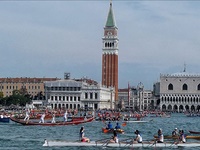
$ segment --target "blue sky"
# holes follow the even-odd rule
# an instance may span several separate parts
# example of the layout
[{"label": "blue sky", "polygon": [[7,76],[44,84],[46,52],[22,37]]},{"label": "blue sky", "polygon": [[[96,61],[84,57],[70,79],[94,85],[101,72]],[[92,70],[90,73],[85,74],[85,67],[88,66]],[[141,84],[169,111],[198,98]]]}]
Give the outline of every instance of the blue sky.
[{"label": "blue sky", "polygon": [[[95,80],[101,83],[101,67],[102,45],[103,29],[105,25],[109,7],[109,0],[95,1],[67,1],[0,1],[0,71],[0,77],[56,77],[63,78],[65,72],[70,72],[72,78],[80,78],[84,76]],[[119,47],[119,88],[127,87],[128,81],[132,86],[136,86],[140,82],[144,83],[145,89],[152,89],[153,83],[159,81],[160,73],[167,74],[179,72],[183,71],[185,62],[188,72],[196,73],[200,73],[200,41],[200,18],[200,1],[194,1],[129,1],[123,1],[113,0],[113,8],[118,29]]]}]

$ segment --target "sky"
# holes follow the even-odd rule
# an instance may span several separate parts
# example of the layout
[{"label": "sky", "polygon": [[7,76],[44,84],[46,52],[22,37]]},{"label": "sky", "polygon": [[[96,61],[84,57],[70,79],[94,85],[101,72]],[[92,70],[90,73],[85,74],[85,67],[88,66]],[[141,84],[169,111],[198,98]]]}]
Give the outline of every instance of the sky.
[{"label": "sky", "polygon": [[[0,77],[53,77],[64,78],[64,72],[70,72],[72,78],[79,78],[86,77],[101,82],[102,37],[109,9],[110,0],[48,0],[20,0],[0,0]],[[170,74],[184,71],[184,64],[186,64],[186,71],[192,73],[200,73],[200,12],[200,1],[182,0],[168,0],[112,0],[115,18],[118,29],[119,47],[119,88],[126,88],[128,83],[132,86],[137,86],[141,81],[146,89],[152,89],[154,83],[159,81],[161,74]]]}]

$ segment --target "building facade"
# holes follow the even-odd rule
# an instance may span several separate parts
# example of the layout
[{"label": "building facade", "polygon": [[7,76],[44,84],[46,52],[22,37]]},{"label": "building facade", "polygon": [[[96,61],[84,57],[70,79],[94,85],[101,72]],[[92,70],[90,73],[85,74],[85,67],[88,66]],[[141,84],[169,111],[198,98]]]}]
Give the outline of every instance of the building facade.
[{"label": "building facade", "polygon": [[109,12],[107,18],[106,24],[104,28],[104,37],[102,38],[103,42],[102,55],[102,85],[106,86],[107,87],[114,87],[115,89],[115,101],[119,100],[118,99],[118,40],[119,42],[117,35],[118,37],[118,29],[116,25],[113,11],[112,6],[112,2],[110,2],[110,7]]},{"label": "building facade", "polygon": [[13,91],[20,90],[22,90],[33,97],[33,98],[39,94],[39,93],[43,95],[44,95],[44,82],[47,81],[54,81],[59,79],[57,78],[34,78],[22,77],[20,78],[0,78],[0,91],[3,92],[3,96],[5,97],[10,96],[13,94]]},{"label": "building facade", "polygon": [[165,75],[163,74],[160,75],[160,109],[164,111],[178,111],[176,112],[190,111],[194,112],[200,110],[200,75],[198,74],[191,74],[184,71],[185,72],[180,73],[170,74]]},{"label": "building facade", "polygon": [[62,80],[52,81],[45,82],[45,94],[47,99],[47,103],[54,109],[62,108],[69,109],[102,109],[106,108],[109,109],[113,107],[114,95],[114,90],[111,88],[104,87],[95,82],[88,82],[88,79],[66,79]]},{"label": "building facade", "polygon": [[155,103],[153,99],[153,92],[150,90],[145,90],[143,84],[141,83],[139,83],[137,87],[129,87],[125,89],[119,89],[118,95],[119,97],[119,101],[122,109],[129,109],[137,111],[153,110],[155,107]]}]

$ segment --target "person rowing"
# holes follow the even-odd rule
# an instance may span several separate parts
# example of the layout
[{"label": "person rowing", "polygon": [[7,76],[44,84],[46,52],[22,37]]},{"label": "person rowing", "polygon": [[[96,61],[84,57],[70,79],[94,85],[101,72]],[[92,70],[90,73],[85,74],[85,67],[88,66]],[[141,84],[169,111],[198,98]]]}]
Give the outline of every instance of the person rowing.
[{"label": "person rowing", "polygon": [[110,130],[114,130],[113,129],[111,122],[109,122],[106,129]]},{"label": "person rowing", "polygon": [[140,130],[135,130],[135,132],[134,132],[136,135],[136,137],[133,141],[134,144],[138,143],[142,143],[142,137],[139,131]]},{"label": "person rowing", "polygon": [[52,119],[51,123],[56,123],[55,118],[55,113],[52,114]]},{"label": "person rowing", "polygon": [[116,130],[121,129],[121,127],[117,121],[115,128]]},{"label": "person rowing", "polygon": [[109,141],[112,143],[118,143],[118,136],[116,130],[114,130],[113,133],[112,139]]},{"label": "person rowing", "polygon": [[45,114],[44,112],[41,116],[39,123],[44,123]]},{"label": "person rowing", "polygon": [[66,109],[66,112],[64,114],[64,122],[68,121],[67,120],[67,117],[68,113]]},{"label": "person rowing", "polygon": [[24,121],[28,121],[30,117],[30,115],[29,117],[30,111],[27,107],[26,112],[26,114],[24,120]]},{"label": "person rowing", "polygon": [[82,142],[90,142],[90,139],[84,136],[85,135],[84,132],[84,126],[82,126],[80,130],[80,134],[79,132],[80,136],[81,143]]},{"label": "person rowing", "polygon": [[183,130],[179,130],[179,135],[180,133],[179,138],[179,142],[182,143],[186,143],[186,137]]},{"label": "person rowing", "polygon": [[162,129],[159,129],[158,132],[158,138],[156,140],[157,143],[163,143],[164,141],[164,137],[162,131]]},{"label": "person rowing", "polygon": [[172,136],[178,136],[179,135],[178,130],[179,129],[175,128],[172,133]]}]

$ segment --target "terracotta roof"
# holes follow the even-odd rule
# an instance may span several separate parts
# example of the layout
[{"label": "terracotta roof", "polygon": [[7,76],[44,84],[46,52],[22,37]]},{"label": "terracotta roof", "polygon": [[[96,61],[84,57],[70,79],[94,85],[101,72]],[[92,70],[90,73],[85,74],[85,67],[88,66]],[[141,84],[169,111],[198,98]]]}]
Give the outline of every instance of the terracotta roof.
[{"label": "terracotta roof", "polygon": [[19,77],[15,78],[0,78],[0,82],[4,82],[5,84],[5,82],[10,83],[34,83],[35,81],[35,83],[47,81],[52,81],[59,80],[59,78],[35,78],[23,77],[17,78]]}]

